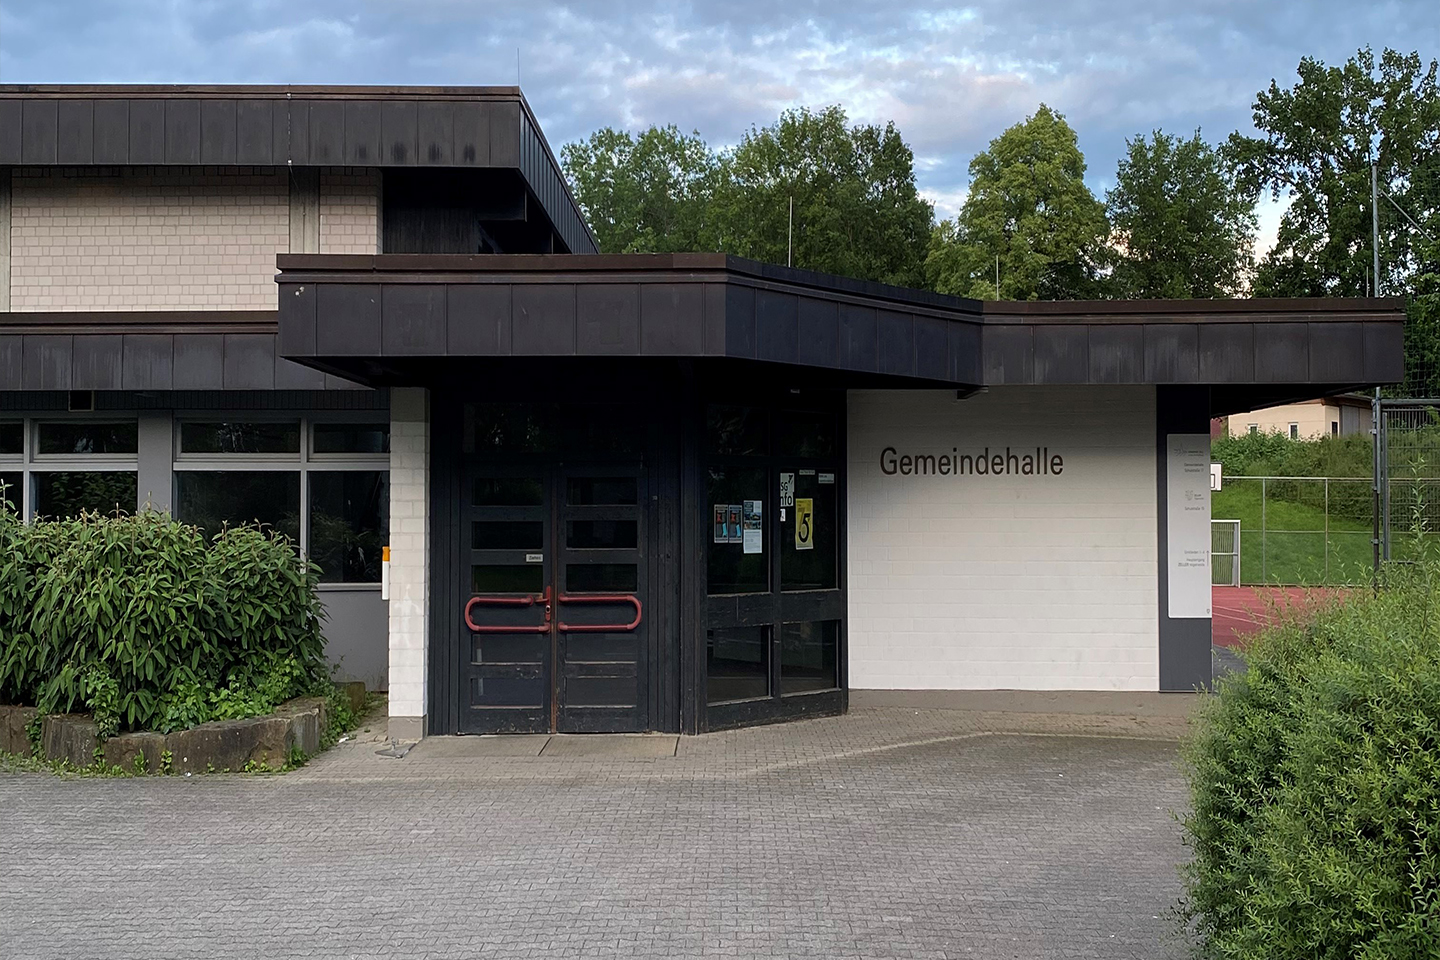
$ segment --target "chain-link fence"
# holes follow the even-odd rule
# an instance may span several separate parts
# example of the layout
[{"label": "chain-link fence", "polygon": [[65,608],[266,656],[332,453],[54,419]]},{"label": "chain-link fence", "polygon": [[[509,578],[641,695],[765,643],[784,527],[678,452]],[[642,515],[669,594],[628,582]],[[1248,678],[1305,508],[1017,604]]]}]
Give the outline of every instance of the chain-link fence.
[{"label": "chain-link fence", "polygon": [[1212,519],[1239,522],[1239,583],[1318,586],[1368,583],[1373,570],[1373,478],[1262,477],[1226,476],[1220,490],[1212,493]]},{"label": "chain-link fence", "polygon": [[1381,399],[1378,436],[1379,450],[1376,460],[1378,488],[1381,492],[1379,534],[1381,559],[1403,561],[1414,559],[1424,545],[1440,534],[1440,400],[1400,399]]}]

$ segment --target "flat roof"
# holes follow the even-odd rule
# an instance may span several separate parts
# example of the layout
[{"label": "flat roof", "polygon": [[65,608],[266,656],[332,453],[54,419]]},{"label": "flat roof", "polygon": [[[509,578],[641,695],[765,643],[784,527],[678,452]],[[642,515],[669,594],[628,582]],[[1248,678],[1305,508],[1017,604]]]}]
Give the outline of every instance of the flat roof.
[{"label": "flat roof", "polygon": [[517,169],[568,251],[593,254],[598,248],[546,139],[519,86],[443,87],[288,85],[222,85],[0,84],[0,166],[347,166]]},{"label": "flat roof", "polygon": [[280,255],[279,348],[283,356],[345,375],[371,375],[386,368],[413,370],[417,357],[692,357],[778,363],[934,385],[1073,384],[1189,384],[1244,388],[1253,396],[1308,396],[1394,382],[1402,378],[1403,299],[1078,301],[1040,303],[982,302],[764,264],[720,254],[573,256],[296,255]]}]

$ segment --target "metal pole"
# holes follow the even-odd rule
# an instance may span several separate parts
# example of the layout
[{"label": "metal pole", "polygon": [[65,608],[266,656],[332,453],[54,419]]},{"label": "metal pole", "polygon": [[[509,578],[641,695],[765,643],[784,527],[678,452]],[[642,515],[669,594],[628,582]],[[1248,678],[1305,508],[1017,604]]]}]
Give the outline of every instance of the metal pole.
[{"label": "metal pole", "polygon": [[1373,161],[1371,166],[1372,180],[1372,244],[1373,266],[1373,293],[1377,298],[1379,295],[1380,271],[1380,262],[1378,246],[1378,201],[1377,166]]},{"label": "metal pole", "polygon": [[1261,579],[1262,584],[1268,584],[1267,569],[1267,542],[1268,538],[1266,512],[1266,493],[1267,481],[1262,476],[1261,481],[1262,488],[1261,515],[1262,574]]},{"label": "metal pole", "polygon": [[1382,481],[1380,450],[1380,439],[1382,410],[1378,386],[1372,401],[1372,551],[1373,558],[1372,573],[1372,590],[1378,590],[1378,577],[1381,554],[1381,546],[1380,485]]},{"label": "metal pole", "polygon": [[793,266],[793,194],[789,199],[789,208],[787,230],[787,267]]}]

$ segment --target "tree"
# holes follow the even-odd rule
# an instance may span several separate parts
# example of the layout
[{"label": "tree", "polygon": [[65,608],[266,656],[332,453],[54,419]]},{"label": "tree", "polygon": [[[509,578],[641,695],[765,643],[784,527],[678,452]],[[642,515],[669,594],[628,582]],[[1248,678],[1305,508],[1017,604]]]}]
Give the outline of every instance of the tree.
[{"label": "tree", "polygon": [[602,253],[699,251],[715,249],[709,209],[719,171],[717,158],[697,133],[687,135],[673,126],[651,127],[637,136],[610,128],[601,129],[583,141],[564,145],[560,154],[565,171]]},{"label": "tree", "polygon": [[[972,160],[970,192],[956,220],[942,223],[934,230],[925,269],[930,283],[937,291],[976,298],[1033,299],[1071,299],[1097,296],[1100,288],[1100,271],[1107,255],[1105,242],[1108,230],[1103,208],[1083,182],[1086,165],[1075,134],[1062,115],[1042,104],[1035,114],[1003,132]],[[995,281],[997,256],[999,260],[999,290]]]},{"label": "tree", "polygon": [[933,210],[916,190],[913,153],[892,124],[849,126],[844,110],[835,105],[815,113],[805,109],[785,112],[774,125],[751,129],[724,159],[716,205],[721,249],[741,256],[798,267],[905,286],[920,286]]},{"label": "tree", "polygon": [[607,128],[562,149],[564,167],[603,252],[721,251],[770,262],[829,272],[862,279],[912,286],[921,284],[933,209],[916,191],[912,153],[892,124],[849,126],[843,109],[832,107],[819,112],[789,111],[768,127],[751,129],[733,150],[716,154],[695,134],[682,136],[675,127],[651,128],[637,136]]},{"label": "tree", "polygon": [[[1277,296],[1363,296],[1373,292],[1409,296],[1405,337],[1406,379],[1401,391],[1407,395],[1435,396],[1440,390],[1440,110],[1436,60],[1424,64],[1417,54],[1384,50],[1378,63],[1368,47],[1337,68],[1307,57],[1299,62],[1297,84],[1284,90],[1274,81],[1256,97],[1253,120],[1261,137],[1232,134],[1226,150],[1254,185],[1291,199],[1282,217],[1276,246],[1259,266],[1254,289],[1258,294]],[[1378,206],[1381,277],[1373,282],[1371,164],[1375,163],[1381,196]]]},{"label": "tree", "polygon": [[1243,291],[1252,263],[1255,230],[1254,191],[1243,189],[1214,150],[1200,138],[1198,130],[1188,141],[1156,131],[1147,139],[1143,135],[1127,141],[1127,152],[1118,165],[1115,188],[1105,194],[1116,259],[1112,280],[1115,296],[1134,298],[1211,298],[1235,296]]},{"label": "tree", "polygon": [[[1437,202],[1440,198],[1440,101],[1435,60],[1425,67],[1418,56],[1385,49],[1378,64],[1368,47],[1337,68],[1309,57],[1300,60],[1298,83],[1284,90],[1274,81],[1256,97],[1253,120],[1260,137],[1232,134],[1225,149],[1253,187],[1269,189],[1275,198],[1288,193],[1291,202],[1281,219],[1277,244],[1259,266],[1254,290],[1262,296],[1364,296],[1371,292],[1371,163],[1377,164],[1379,187],[1418,223],[1436,225]],[[1388,201],[1380,200],[1382,294],[1406,292],[1420,263],[1416,242],[1420,237]]]}]

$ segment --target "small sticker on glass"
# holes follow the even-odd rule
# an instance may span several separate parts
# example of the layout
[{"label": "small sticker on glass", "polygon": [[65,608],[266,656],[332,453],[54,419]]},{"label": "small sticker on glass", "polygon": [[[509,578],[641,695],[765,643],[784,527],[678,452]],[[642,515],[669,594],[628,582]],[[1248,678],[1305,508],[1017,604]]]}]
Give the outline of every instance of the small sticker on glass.
[{"label": "small sticker on glass", "polygon": [[835,474],[822,472],[818,474],[818,484],[835,484]]},{"label": "small sticker on glass", "polygon": [[525,563],[543,563],[543,554],[539,553],[527,553],[525,556]]}]

